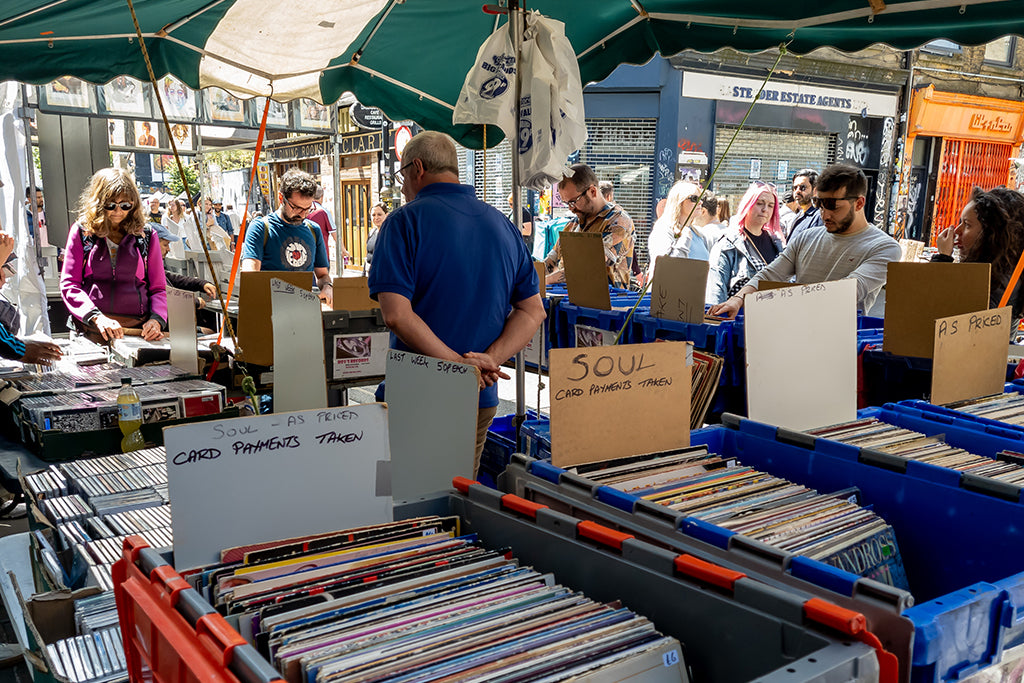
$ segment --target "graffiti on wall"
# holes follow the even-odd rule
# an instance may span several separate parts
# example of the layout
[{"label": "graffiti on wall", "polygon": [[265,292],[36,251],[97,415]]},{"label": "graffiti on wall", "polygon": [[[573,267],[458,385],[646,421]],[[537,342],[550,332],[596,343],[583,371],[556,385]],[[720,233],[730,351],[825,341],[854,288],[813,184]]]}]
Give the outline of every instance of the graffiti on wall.
[{"label": "graffiti on wall", "polygon": [[890,181],[890,175],[889,170],[892,163],[893,139],[895,132],[895,122],[893,117],[886,117],[883,121],[883,130],[881,144],[881,152],[877,184],[876,201],[874,215],[876,223],[880,223],[885,215],[886,207],[887,188]]},{"label": "graffiti on wall", "polygon": [[845,144],[842,148],[843,156],[847,162],[862,166],[866,164],[870,152],[868,119],[859,117],[850,117],[847,131]]},{"label": "graffiti on wall", "polygon": [[674,169],[674,164],[676,157],[673,151],[669,148],[662,148],[658,155],[658,159],[656,181],[656,196],[663,197],[667,195],[674,181],[675,172]]},{"label": "graffiti on wall", "polygon": [[914,226],[917,219],[917,214],[921,199],[923,188],[922,178],[917,174],[913,174],[911,178],[911,184],[909,189],[906,216],[904,227],[904,234],[909,235],[914,234]]}]

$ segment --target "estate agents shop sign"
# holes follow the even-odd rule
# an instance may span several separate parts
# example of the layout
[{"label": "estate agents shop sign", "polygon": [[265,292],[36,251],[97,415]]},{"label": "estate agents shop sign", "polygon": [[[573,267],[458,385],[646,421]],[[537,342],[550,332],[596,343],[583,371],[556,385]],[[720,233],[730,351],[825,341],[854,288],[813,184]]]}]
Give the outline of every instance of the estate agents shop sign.
[{"label": "estate agents shop sign", "polygon": [[[895,116],[898,96],[880,93],[845,90],[792,83],[768,81],[758,103],[844,112],[854,114],[881,116]],[[762,80],[689,72],[683,74],[682,96],[695,98],[734,101],[750,102],[762,86]]]}]

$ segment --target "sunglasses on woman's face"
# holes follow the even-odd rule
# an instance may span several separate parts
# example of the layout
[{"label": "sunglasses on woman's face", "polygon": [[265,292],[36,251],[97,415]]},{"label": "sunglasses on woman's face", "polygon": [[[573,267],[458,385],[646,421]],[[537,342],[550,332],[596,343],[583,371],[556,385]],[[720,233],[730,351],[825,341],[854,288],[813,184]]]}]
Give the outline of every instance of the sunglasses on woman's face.
[{"label": "sunglasses on woman's face", "polygon": [[103,208],[107,211],[113,211],[119,208],[121,210],[126,212],[131,210],[134,206],[133,202],[123,202],[117,203],[114,202],[105,204]]}]

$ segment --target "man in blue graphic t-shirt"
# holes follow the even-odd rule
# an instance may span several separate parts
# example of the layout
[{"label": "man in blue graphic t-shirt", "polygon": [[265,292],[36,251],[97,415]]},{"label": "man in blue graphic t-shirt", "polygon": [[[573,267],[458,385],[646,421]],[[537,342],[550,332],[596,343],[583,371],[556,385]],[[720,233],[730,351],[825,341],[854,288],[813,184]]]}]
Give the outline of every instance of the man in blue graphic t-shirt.
[{"label": "man in blue graphic t-shirt", "polygon": [[297,169],[291,169],[282,176],[278,195],[280,204],[278,210],[264,217],[254,219],[247,228],[241,257],[243,271],[312,271],[316,278],[321,300],[332,306],[333,292],[329,271],[329,260],[320,229],[316,224],[304,218],[312,209],[316,183],[310,175]]}]

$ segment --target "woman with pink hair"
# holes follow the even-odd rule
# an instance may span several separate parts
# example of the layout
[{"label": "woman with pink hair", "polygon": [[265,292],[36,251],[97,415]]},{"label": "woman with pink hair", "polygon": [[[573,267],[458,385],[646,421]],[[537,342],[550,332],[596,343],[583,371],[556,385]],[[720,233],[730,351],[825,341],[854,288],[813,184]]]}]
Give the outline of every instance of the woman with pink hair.
[{"label": "woman with pink hair", "polygon": [[783,249],[779,216],[779,200],[775,188],[770,184],[758,181],[752,184],[741,199],[733,225],[711,251],[706,302],[713,305],[723,302],[745,285],[750,278],[777,257]]}]

